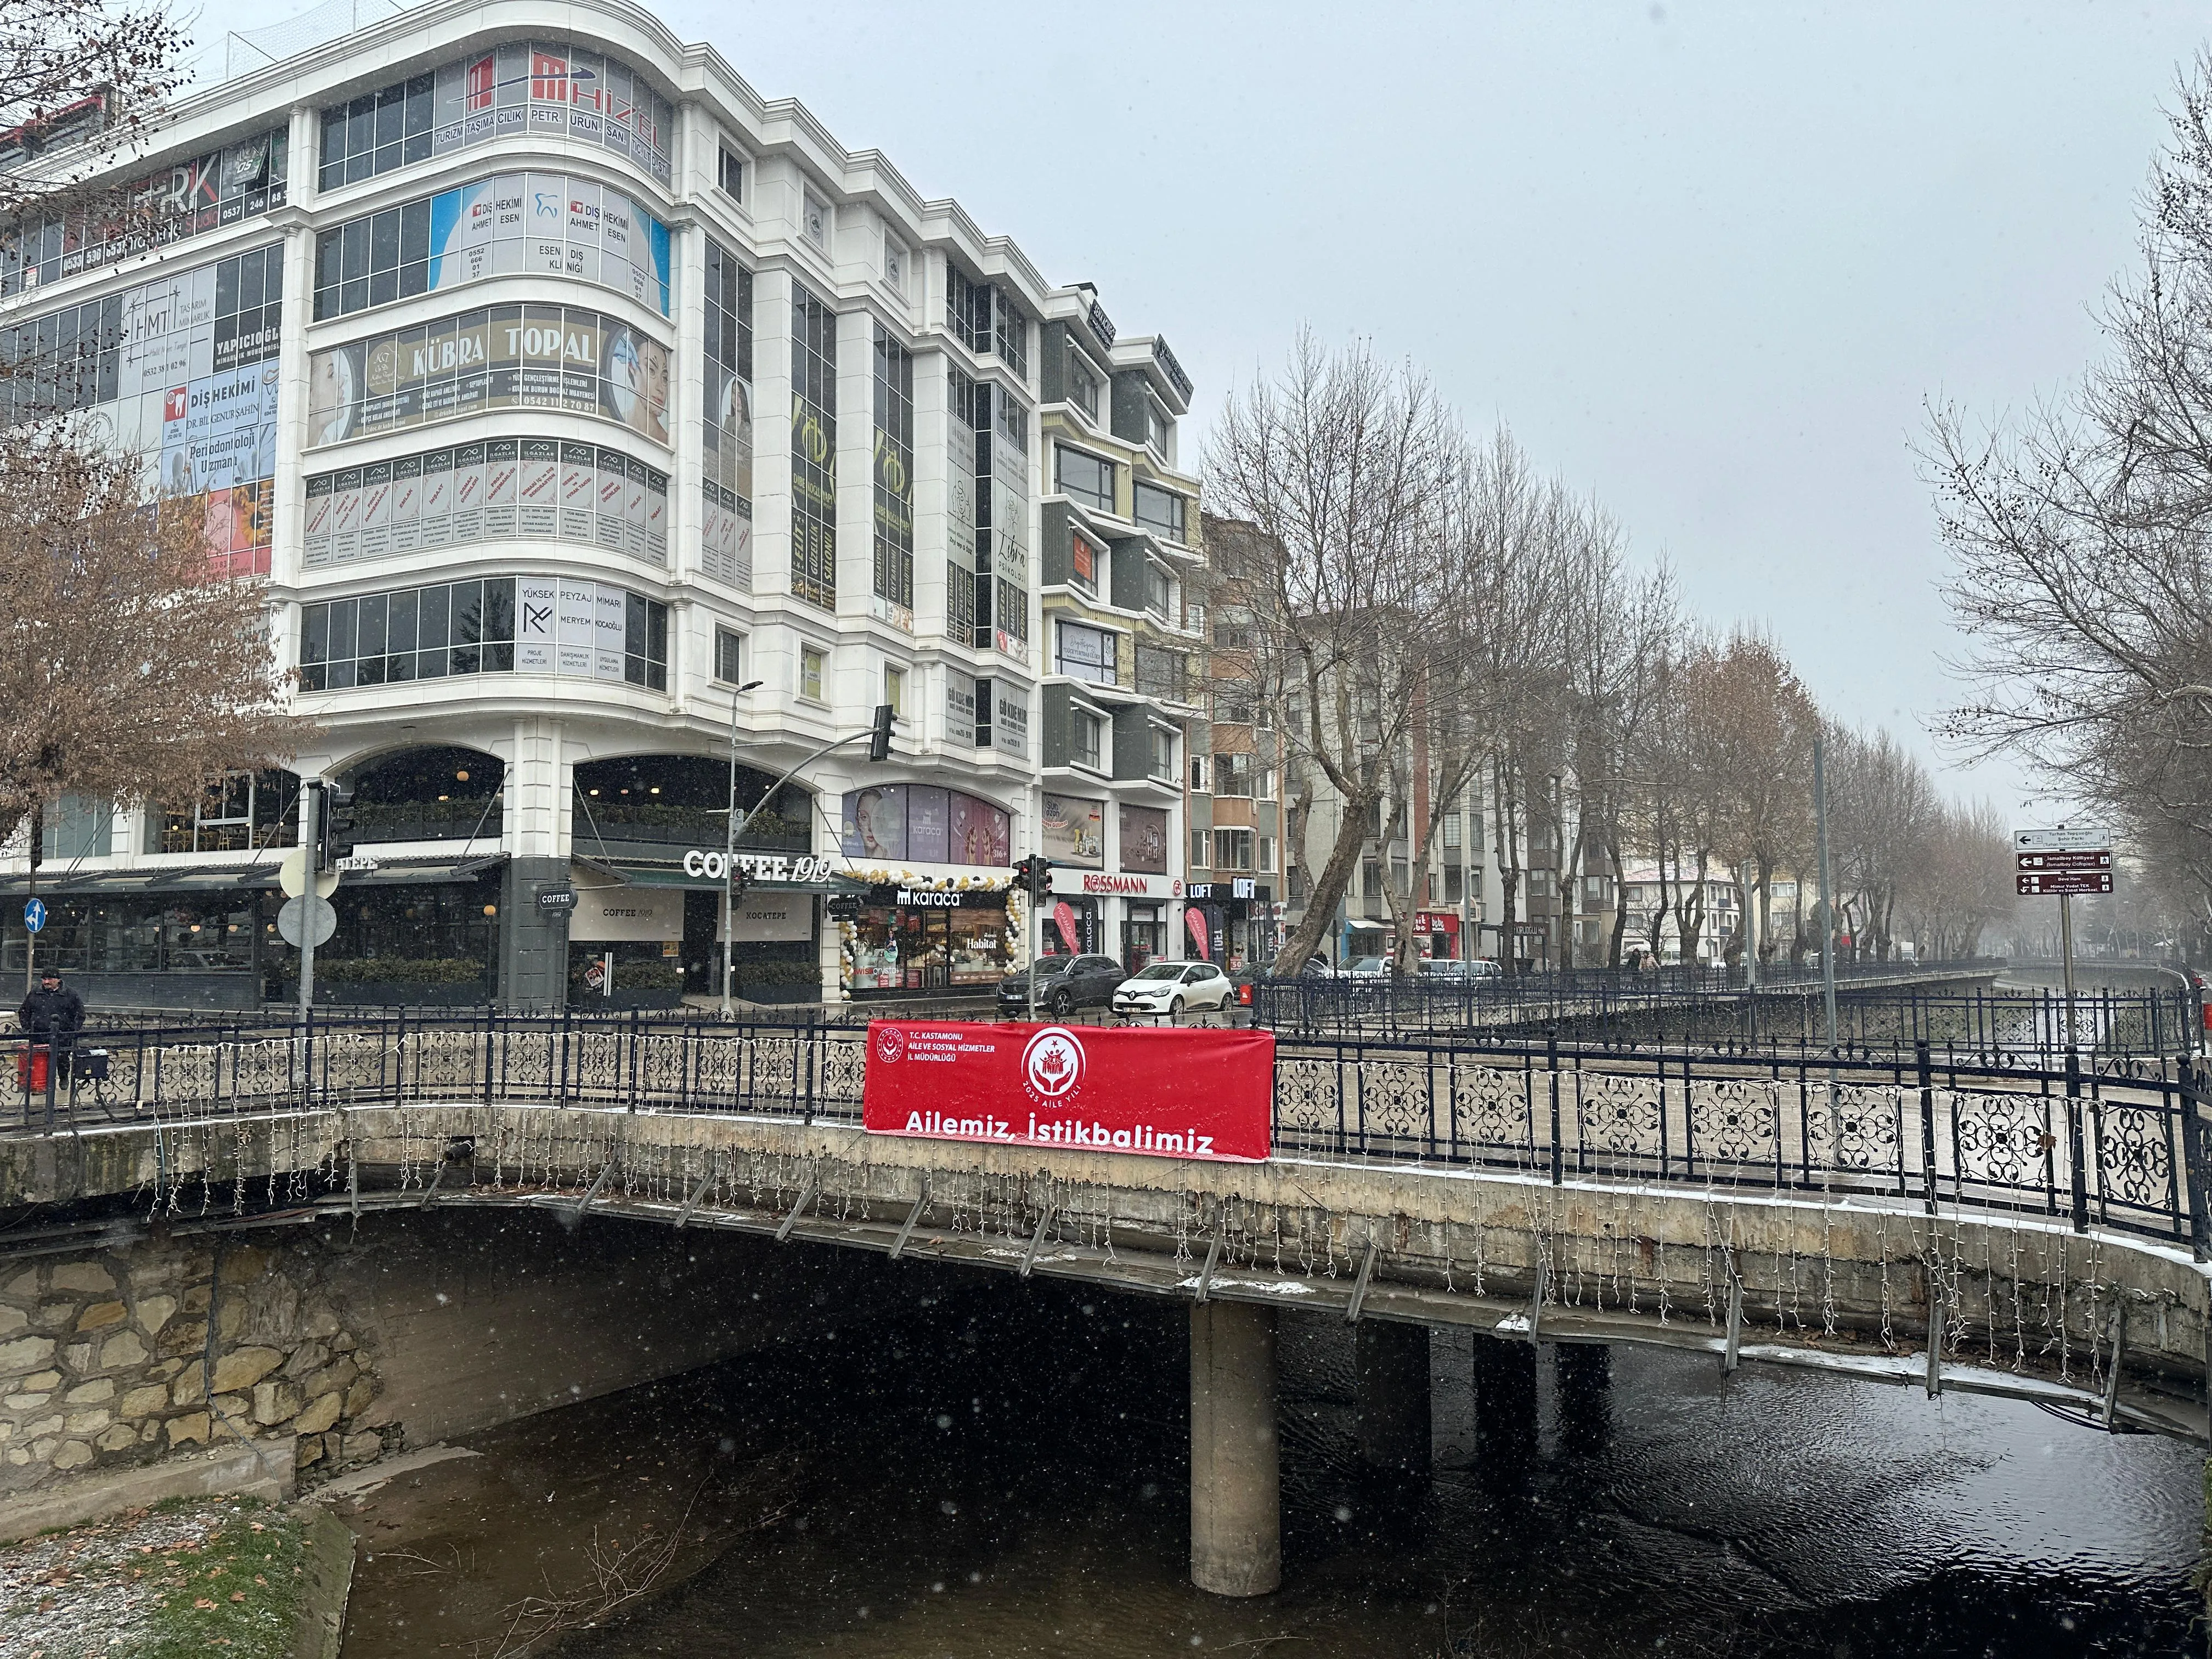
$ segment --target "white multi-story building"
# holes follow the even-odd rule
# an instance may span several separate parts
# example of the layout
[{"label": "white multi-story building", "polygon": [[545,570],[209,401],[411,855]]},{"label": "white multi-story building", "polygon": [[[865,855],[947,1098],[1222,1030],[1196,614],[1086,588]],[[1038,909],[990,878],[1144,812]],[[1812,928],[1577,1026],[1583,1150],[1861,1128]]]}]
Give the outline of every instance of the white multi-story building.
[{"label": "white multi-story building", "polygon": [[[96,216],[33,220],[0,249],[0,323],[66,368],[14,386],[75,408],[106,440],[143,451],[169,491],[202,497],[218,569],[267,579],[272,644],[325,735],[288,771],[236,777],[173,809],[63,802],[47,812],[39,885],[54,915],[37,948],[106,1000],[249,1003],[281,992],[295,958],[276,939],[276,860],[295,837],[300,780],[324,776],[356,787],[356,853],[375,862],[340,887],[325,977],[362,995],[558,1002],[590,959],[614,956],[617,988],[717,989],[720,882],[705,871],[723,844],[733,743],[741,811],[811,751],[897,709],[890,760],[872,766],[857,744],[805,766],[744,835],[753,878],[734,927],[743,993],[793,999],[980,989],[1025,958],[1030,921],[1006,890],[1011,860],[1039,848],[1096,871],[1103,904],[1146,903],[1166,938],[1181,932],[1182,798],[1153,777],[1182,693],[1133,686],[1121,765],[1047,736],[1073,669],[1043,630],[1039,589],[1064,576],[1070,497],[1045,431],[1101,428],[1099,391],[1150,424],[1103,459],[1133,471],[1106,505],[1117,572],[1191,568],[1196,487],[1172,462],[1191,387],[1163,343],[1101,338],[1088,286],[1056,287],[950,201],[924,201],[880,154],[845,151],[796,102],[761,99],[721,58],[619,0],[436,0],[179,103],[117,183],[147,182],[154,213],[102,241]],[[1146,826],[1140,881],[1118,877],[1127,822]],[[21,966],[26,939],[12,905],[2,960]],[[1070,814],[1109,828],[1071,853]],[[1090,934],[1109,950],[1128,919],[1115,909]]]}]

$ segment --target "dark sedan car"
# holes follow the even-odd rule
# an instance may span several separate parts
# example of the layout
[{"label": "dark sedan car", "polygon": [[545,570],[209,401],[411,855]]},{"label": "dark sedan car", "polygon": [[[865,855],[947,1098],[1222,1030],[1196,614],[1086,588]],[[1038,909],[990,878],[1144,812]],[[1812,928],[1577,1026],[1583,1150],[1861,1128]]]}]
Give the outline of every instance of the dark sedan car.
[{"label": "dark sedan car", "polygon": [[996,993],[1000,1012],[1018,1017],[1026,1014],[1030,971],[1038,974],[1036,1006],[1039,1015],[1062,1019],[1079,1007],[1110,1006],[1115,990],[1127,975],[1120,963],[1104,956],[1085,955],[1074,957],[1054,956],[1039,958],[1033,969],[1018,971],[1000,980]]}]

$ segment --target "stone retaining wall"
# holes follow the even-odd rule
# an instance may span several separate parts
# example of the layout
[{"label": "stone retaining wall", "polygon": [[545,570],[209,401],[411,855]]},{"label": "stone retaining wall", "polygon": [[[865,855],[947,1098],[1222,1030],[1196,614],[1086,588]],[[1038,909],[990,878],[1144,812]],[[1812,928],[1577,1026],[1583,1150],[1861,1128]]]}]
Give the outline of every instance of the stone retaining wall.
[{"label": "stone retaining wall", "polygon": [[325,1264],[304,1239],[279,1255],[259,1247],[157,1237],[125,1248],[27,1261],[0,1276],[0,1498],[30,1492],[76,1472],[145,1464],[176,1449],[246,1439],[285,1449],[297,1468],[316,1474],[374,1459],[384,1449],[380,1435],[358,1425],[380,1389],[374,1352],[341,1323],[321,1284]]}]

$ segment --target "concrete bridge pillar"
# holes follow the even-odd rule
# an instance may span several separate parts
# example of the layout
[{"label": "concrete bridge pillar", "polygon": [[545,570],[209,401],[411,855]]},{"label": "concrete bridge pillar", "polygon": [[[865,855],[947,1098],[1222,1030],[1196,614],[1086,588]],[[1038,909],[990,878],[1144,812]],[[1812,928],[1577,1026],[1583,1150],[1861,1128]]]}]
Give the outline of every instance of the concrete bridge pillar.
[{"label": "concrete bridge pillar", "polygon": [[1610,1442],[1610,1347],[1601,1344],[1561,1344],[1556,1346],[1557,1419],[1562,1449],[1578,1456],[1601,1455]]},{"label": "concrete bridge pillar", "polygon": [[1473,1338],[1479,1449],[1485,1470],[1503,1475],[1526,1469],[1534,1460],[1537,1446],[1537,1350],[1534,1343],[1478,1334]]},{"label": "concrete bridge pillar", "polygon": [[1431,1455],[1432,1466],[1440,1470],[1464,1470],[1474,1467],[1477,1458],[1474,1346],[1476,1334],[1464,1327],[1431,1327],[1429,1343]]},{"label": "concrete bridge pillar", "polygon": [[1362,1462],[1370,1468],[1401,1474],[1425,1474],[1430,1462],[1431,1417],[1429,1332],[1425,1326],[1367,1320],[1356,1327],[1357,1430]]},{"label": "concrete bridge pillar", "polygon": [[1191,1309],[1191,1565],[1193,1583],[1204,1590],[1229,1597],[1270,1594],[1280,1585],[1279,1451],[1277,1428],[1277,1336],[1274,1309],[1209,1301]]}]

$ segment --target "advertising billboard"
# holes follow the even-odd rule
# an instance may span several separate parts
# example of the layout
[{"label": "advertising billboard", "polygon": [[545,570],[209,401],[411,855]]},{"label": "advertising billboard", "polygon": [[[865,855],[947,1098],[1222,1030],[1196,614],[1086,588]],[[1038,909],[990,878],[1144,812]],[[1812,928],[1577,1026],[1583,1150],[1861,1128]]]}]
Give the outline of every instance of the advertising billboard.
[{"label": "advertising billboard", "polygon": [[880,1020],[869,1025],[864,1090],[864,1128],[872,1133],[1211,1160],[1261,1161],[1270,1155],[1275,1038],[1267,1030]]}]

